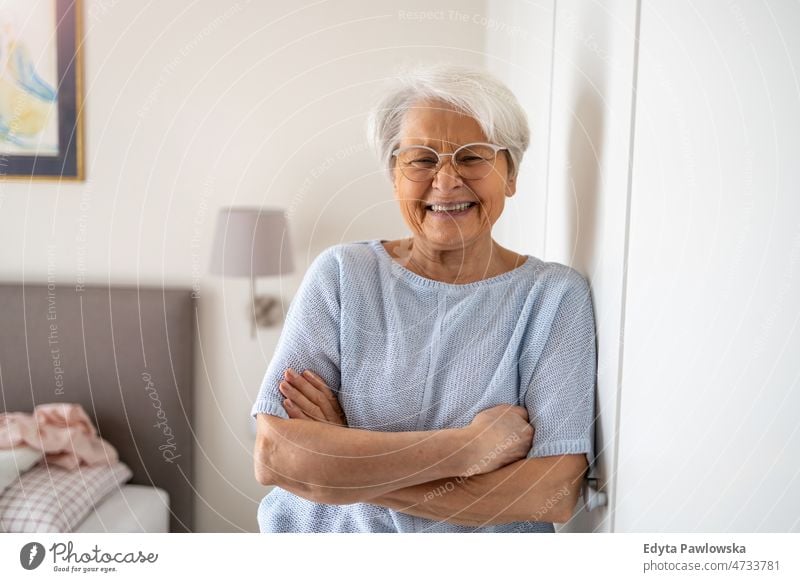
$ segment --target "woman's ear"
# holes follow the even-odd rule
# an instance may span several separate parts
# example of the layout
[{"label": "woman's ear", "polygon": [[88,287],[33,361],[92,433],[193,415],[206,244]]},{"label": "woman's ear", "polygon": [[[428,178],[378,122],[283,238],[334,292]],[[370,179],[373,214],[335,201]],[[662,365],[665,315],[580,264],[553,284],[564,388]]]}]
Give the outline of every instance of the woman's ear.
[{"label": "woman's ear", "polygon": [[506,181],[506,196],[510,198],[515,194],[516,190],[516,176],[509,176]]}]

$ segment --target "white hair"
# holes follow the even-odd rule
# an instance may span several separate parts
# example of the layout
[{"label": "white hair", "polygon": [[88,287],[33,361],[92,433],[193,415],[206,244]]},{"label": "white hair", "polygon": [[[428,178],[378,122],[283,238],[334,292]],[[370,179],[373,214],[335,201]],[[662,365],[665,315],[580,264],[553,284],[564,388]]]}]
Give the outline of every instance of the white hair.
[{"label": "white hair", "polygon": [[417,67],[401,71],[383,96],[370,111],[367,123],[368,139],[391,178],[393,170],[392,152],[398,145],[403,124],[408,110],[421,100],[438,100],[475,119],[490,142],[507,147],[510,160],[509,176],[516,176],[524,153],[529,144],[530,134],[527,117],[515,96],[504,84],[484,70],[472,67],[450,64],[437,64]]}]

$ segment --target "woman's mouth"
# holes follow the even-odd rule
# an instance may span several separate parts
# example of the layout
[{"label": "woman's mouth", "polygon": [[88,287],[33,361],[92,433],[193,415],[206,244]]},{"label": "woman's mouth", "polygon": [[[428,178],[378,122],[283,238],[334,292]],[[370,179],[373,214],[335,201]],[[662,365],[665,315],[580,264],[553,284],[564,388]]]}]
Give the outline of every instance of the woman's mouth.
[{"label": "woman's mouth", "polygon": [[465,215],[471,212],[473,207],[477,206],[477,203],[473,202],[467,202],[467,203],[440,205],[425,205],[426,212],[435,217],[455,217]]}]

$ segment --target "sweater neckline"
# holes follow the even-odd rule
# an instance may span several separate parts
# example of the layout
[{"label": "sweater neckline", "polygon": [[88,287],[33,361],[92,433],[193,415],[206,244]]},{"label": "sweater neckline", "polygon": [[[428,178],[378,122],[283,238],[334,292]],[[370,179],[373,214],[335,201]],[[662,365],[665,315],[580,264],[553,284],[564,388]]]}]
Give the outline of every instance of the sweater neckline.
[{"label": "sweater neckline", "polygon": [[389,261],[392,269],[411,282],[420,285],[433,288],[456,290],[467,289],[486,286],[508,280],[527,270],[533,265],[534,261],[531,255],[523,255],[527,258],[522,264],[507,272],[488,278],[468,283],[460,284],[449,283],[431,279],[422,276],[408,269],[397,262],[388,252],[382,244],[386,240],[380,239],[373,239],[368,241],[374,251],[384,259]]}]

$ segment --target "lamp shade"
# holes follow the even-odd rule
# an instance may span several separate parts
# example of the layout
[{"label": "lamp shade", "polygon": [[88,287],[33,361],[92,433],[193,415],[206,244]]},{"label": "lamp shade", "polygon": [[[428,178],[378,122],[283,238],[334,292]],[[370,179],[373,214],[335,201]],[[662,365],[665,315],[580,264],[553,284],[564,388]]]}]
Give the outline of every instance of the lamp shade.
[{"label": "lamp shade", "polygon": [[255,207],[229,207],[221,209],[218,215],[212,251],[210,270],[212,274],[230,277],[250,277],[273,276],[290,273],[294,268],[286,215],[282,209],[271,209]]}]

